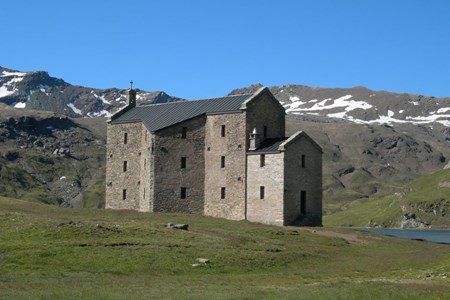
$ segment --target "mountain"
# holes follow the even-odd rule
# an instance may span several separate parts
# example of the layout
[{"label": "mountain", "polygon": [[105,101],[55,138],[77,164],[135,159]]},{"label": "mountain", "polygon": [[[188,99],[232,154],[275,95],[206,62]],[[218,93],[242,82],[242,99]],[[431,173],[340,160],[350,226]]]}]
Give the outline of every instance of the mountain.
[{"label": "mountain", "polygon": [[[44,111],[51,111],[71,117],[107,117],[112,113],[125,105],[128,97],[128,90],[111,88],[112,89],[96,89],[72,85],[65,82],[64,80],[50,77],[48,73],[43,71],[29,72],[22,72],[0,67],[0,102],[18,108],[26,108]],[[137,90],[137,100],[138,104],[162,103],[183,100],[176,97],[172,97],[161,91],[148,92]]]},{"label": "mountain", "polygon": [[[271,91],[287,111],[287,136],[298,130],[304,130],[321,145],[324,151],[323,167],[324,213],[328,216],[362,207],[354,204],[367,203],[402,193],[404,187],[430,174],[441,171],[450,163],[450,102],[450,98],[436,98],[427,96],[376,91],[361,87],[342,89],[318,88],[299,85],[270,86]],[[51,78],[46,72],[34,72],[26,73],[0,68],[0,101],[9,105],[2,108],[4,115],[0,122],[0,143],[3,143],[0,154],[0,181],[0,195],[23,197],[31,182],[45,191],[46,195],[56,195],[55,201],[66,206],[100,206],[103,191],[104,179],[101,171],[104,166],[105,120],[94,116],[106,116],[125,105],[127,91],[116,89],[104,90],[73,86],[60,79]],[[138,104],[157,103],[182,100],[164,93],[138,91]],[[250,93],[259,89],[262,85],[253,85],[231,91],[230,94]],[[72,195],[62,193],[68,186],[59,189],[58,184],[67,183],[79,186]],[[45,161],[42,156],[53,158],[54,164],[30,164],[30,160]],[[400,224],[403,215],[401,209],[396,215],[400,220],[386,222],[380,219],[379,224]],[[422,202],[428,204],[436,200],[430,192],[423,195]],[[72,157],[52,153],[57,149],[70,149]],[[30,131],[33,126],[33,118],[38,119],[42,130],[37,132]],[[413,209],[404,209],[412,206],[401,204],[406,215],[419,214]],[[50,132],[53,139],[46,137],[50,134],[46,128],[54,122],[56,127]],[[39,179],[49,173],[59,174],[50,179]],[[83,179],[81,184],[77,183],[77,172]],[[55,112],[41,113],[30,108]],[[62,176],[71,178],[67,181],[58,181]],[[76,172],[68,172],[72,164]],[[422,184],[424,190],[434,190]],[[9,170],[7,175],[2,175],[5,170]],[[370,218],[362,223],[369,224]],[[7,119],[14,114],[14,120]],[[88,153],[81,155],[88,148]],[[78,146],[89,146],[83,149]]]},{"label": "mountain", "polygon": [[[344,88],[318,88],[299,85],[285,85],[280,87],[274,86],[269,89],[285,108],[287,113],[293,115],[315,117],[320,120],[331,119],[345,120],[359,124],[385,124],[389,125],[408,124],[421,125],[440,124],[450,128],[450,97],[442,98],[405,93],[401,94],[383,91],[374,91],[364,87]],[[253,85],[249,87],[234,90],[229,94],[238,94],[251,92],[256,90],[262,85]]]}]

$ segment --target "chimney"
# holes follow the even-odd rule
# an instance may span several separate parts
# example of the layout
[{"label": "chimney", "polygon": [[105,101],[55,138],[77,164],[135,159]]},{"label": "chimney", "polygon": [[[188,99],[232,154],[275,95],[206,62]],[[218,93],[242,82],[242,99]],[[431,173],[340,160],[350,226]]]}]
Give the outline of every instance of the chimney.
[{"label": "chimney", "polygon": [[253,133],[250,134],[250,145],[249,150],[255,150],[260,146],[260,142],[261,142],[259,134],[257,132],[256,128],[254,128]]},{"label": "chimney", "polygon": [[136,91],[132,89],[130,89],[129,92],[128,106],[132,107],[136,107]]}]

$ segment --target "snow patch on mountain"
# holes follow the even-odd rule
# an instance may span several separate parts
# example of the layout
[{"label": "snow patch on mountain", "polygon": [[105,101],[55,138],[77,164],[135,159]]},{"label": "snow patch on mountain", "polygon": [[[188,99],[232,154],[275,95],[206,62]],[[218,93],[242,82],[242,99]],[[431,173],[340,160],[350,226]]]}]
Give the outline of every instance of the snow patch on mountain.
[{"label": "snow patch on mountain", "polygon": [[26,75],[27,75],[27,73],[21,72],[9,72],[5,70],[4,69],[1,73],[0,77],[17,76],[22,77]]},{"label": "snow patch on mountain", "polygon": [[79,109],[75,107],[73,103],[68,103],[70,104],[67,104],[68,107],[72,109],[74,113],[81,115],[82,115],[82,111]]},{"label": "snow patch on mountain", "polygon": [[98,112],[91,112],[87,113],[87,116],[90,117],[109,117],[111,116],[111,112],[110,114],[107,110],[102,110]]},{"label": "snow patch on mountain", "polygon": [[[0,89],[0,98],[3,97],[9,96],[17,92],[19,90],[15,87],[16,85],[15,84],[22,81],[23,79],[23,77],[14,77],[8,81],[1,86]],[[3,71],[2,74],[5,74],[5,72],[9,75],[3,75],[0,77],[10,77],[12,73],[10,72]]]},{"label": "snow patch on mountain", "polygon": [[109,104],[109,105],[112,103],[106,100],[104,95],[100,96],[96,95],[98,94],[93,93],[94,97],[101,100],[104,104]]},{"label": "snow patch on mountain", "polygon": [[[398,114],[394,111],[388,109],[385,114],[379,114],[376,106],[365,101],[359,100],[355,100],[353,95],[346,95],[336,99],[328,98],[322,100],[314,99],[305,102],[300,100],[300,97],[296,96],[288,97],[292,102],[287,104],[283,102],[282,104],[286,109],[287,113],[299,115],[317,115],[326,117],[343,119],[349,121],[360,124],[396,124],[394,123],[424,124],[439,123],[444,125],[450,127],[450,114],[444,114],[450,111],[450,107],[444,107],[440,108],[435,111],[426,112],[426,116],[400,116],[406,111],[403,109],[399,110]],[[355,116],[364,116],[365,120],[354,116],[354,115],[349,113],[358,109],[366,112],[362,113],[359,110]],[[420,105],[419,101],[414,100],[407,103],[414,106]]]},{"label": "snow patch on mountain", "polygon": [[26,103],[24,102],[16,102],[11,105],[12,106],[15,108],[24,108],[26,107]]}]

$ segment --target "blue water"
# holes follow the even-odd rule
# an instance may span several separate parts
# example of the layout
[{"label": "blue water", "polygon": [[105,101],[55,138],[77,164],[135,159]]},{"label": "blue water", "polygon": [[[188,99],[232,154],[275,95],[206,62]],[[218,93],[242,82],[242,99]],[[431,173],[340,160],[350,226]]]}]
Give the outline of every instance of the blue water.
[{"label": "blue water", "polygon": [[437,243],[441,243],[450,244],[450,230],[415,230],[407,229],[409,230],[395,229],[373,228],[354,228],[360,230],[371,232],[378,233],[388,236],[392,236],[397,237],[418,240],[424,240]]}]

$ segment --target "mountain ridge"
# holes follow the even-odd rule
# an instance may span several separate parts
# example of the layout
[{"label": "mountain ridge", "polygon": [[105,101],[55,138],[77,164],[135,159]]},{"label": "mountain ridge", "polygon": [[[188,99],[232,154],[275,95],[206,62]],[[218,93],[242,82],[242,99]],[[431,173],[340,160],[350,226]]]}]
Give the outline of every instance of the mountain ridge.
[{"label": "mountain ridge", "polygon": [[[22,72],[5,68],[0,66],[0,102],[4,103],[17,108],[25,108],[48,111],[64,114],[70,117],[107,117],[127,104],[128,90],[115,88],[101,89],[72,85],[63,80],[52,77],[45,71],[26,72]],[[180,98],[171,96],[162,91],[158,91],[148,92],[137,89],[137,101],[139,105],[180,101],[185,100]]]},{"label": "mountain ridge", "polygon": [[[381,91],[375,92],[363,87],[332,89],[293,85],[269,88],[287,111],[286,134],[289,135],[299,130],[306,132],[324,148],[323,182],[325,215],[349,209],[354,201],[383,197],[397,192],[403,187],[423,175],[442,170],[449,164],[450,152],[450,134],[449,119],[446,113],[450,106],[450,98],[439,98],[410,94],[399,94]],[[0,184],[0,194],[19,198],[32,197],[23,192],[31,185],[36,192],[45,195],[58,195],[54,202],[68,206],[88,205],[92,207],[102,206],[93,199],[101,198],[104,193],[104,177],[96,170],[104,167],[105,154],[104,149],[106,130],[105,119],[96,116],[107,116],[125,105],[128,91],[116,89],[95,89],[73,86],[60,79],[51,79],[46,71],[27,78],[25,73],[0,67],[0,102],[7,103],[1,105],[0,124],[0,141],[4,143],[0,152],[0,174],[4,172],[6,178],[23,180],[23,186],[14,186],[15,191],[10,190],[8,184]],[[147,92],[138,90],[138,105],[184,100],[161,92]],[[52,111],[43,115],[41,124],[47,124],[47,119],[57,123],[54,128],[34,132],[31,124],[41,112],[33,109]],[[252,93],[263,85],[253,85],[248,87],[232,90],[230,94]],[[96,150],[84,158],[82,144]],[[47,136],[50,129],[52,136],[63,138],[64,144]],[[35,158],[40,160],[41,164],[30,165],[28,161]],[[73,190],[74,197],[65,193],[64,189]],[[63,130],[59,129],[70,123],[71,127]],[[22,83],[29,88],[20,91]],[[82,124],[89,124],[87,132]],[[79,181],[79,174],[86,177]],[[53,172],[59,176],[49,176]],[[46,178],[44,184],[40,178]],[[70,121],[63,119],[68,116]]]}]

